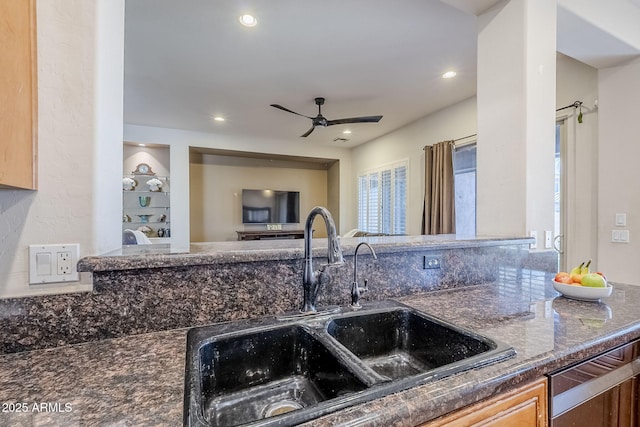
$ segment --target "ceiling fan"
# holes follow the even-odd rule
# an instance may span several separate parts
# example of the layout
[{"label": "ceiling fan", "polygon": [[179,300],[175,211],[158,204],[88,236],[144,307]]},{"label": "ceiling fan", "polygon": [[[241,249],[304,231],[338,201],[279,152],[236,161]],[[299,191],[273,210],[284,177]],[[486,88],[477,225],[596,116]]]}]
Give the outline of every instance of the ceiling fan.
[{"label": "ceiling fan", "polygon": [[315,99],[315,103],[318,107],[318,115],[315,117],[310,117],[293,111],[277,104],[270,104],[270,106],[277,108],[281,110],[301,116],[312,120],[312,127],[300,137],[306,137],[312,133],[316,126],[322,126],[324,127],[341,124],[360,123],[378,123],[383,116],[369,116],[348,118],[333,120],[328,120],[321,114],[321,106],[325,103],[325,98],[319,97]]}]

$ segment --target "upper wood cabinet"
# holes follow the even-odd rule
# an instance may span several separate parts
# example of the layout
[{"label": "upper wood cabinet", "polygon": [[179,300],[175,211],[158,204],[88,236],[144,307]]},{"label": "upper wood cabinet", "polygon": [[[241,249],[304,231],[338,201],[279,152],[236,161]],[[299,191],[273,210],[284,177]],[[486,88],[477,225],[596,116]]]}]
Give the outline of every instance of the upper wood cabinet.
[{"label": "upper wood cabinet", "polygon": [[37,189],[37,94],[36,11],[35,0],[1,0],[0,5],[0,173],[0,188],[12,188]]}]

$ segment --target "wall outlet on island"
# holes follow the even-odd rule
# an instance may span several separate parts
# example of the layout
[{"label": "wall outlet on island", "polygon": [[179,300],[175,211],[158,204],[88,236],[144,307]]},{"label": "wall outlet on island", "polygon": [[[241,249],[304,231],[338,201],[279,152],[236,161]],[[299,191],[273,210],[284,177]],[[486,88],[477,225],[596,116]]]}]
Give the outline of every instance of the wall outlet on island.
[{"label": "wall outlet on island", "polygon": [[423,269],[439,269],[441,268],[442,260],[440,256],[424,256],[423,259]]},{"label": "wall outlet on island", "polygon": [[73,282],[79,280],[79,275],[76,267],[79,257],[79,244],[48,245],[29,245],[29,284],[36,284]]},{"label": "wall outlet on island", "polygon": [[282,224],[267,224],[266,226],[268,231],[281,231],[282,229]]}]

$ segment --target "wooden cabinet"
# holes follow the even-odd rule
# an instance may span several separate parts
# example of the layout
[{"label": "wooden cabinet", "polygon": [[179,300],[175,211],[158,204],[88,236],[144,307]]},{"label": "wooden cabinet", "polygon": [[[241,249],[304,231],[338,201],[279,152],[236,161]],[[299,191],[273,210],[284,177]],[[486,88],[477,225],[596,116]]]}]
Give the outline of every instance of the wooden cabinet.
[{"label": "wooden cabinet", "polygon": [[0,5],[0,44],[2,51],[0,58],[0,188],[12,188],[37,189],[37,168],[36,164],[37,146],[37,76],[36,53],[36,17],[35,0],[1,0]]},{"label": "wooden cabinet", "polygon": [[443,426],[452,427],[485,426],[491,426],[500,427],[504,426],[533,427],[540,427],[547,426],[548,421],[547,404],[547,379],[543,378],[537,381],[462,409],[455,412],[421,425],[421,427],[439,427]]}]

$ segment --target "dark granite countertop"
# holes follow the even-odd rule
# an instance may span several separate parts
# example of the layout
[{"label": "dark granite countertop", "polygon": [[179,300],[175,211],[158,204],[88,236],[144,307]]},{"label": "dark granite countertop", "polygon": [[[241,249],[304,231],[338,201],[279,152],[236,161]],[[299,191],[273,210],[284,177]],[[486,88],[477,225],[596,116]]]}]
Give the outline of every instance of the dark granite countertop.
[{"label": "dark granite countertop", "polygon": [[[298,259],[304,258],[304,241],[300,238],[279,240],[233,241],[202,243],[193,243],[188,248],[176,247],[166,244],[140,245],[125,246],[113,252],[98,256],[90,256],[81,259],[78,264],[78,272],[92,272],[118,270],[127,270],[143,268],[174,267],[228,263]],[[341,239],[341,245],[345,255],[352,255],[358,243],[366,241],[374,245],[378,254],[433,249],[440,250],[456,248],[482,247],[504,245],[525,245],[534,241],[528,237],[504,236],[463,236],[453,234],[447,235],[377,236],[362,238],[349,238]],[[314,238],[312,244],[314,255],[326,252],[327,238]]]},{"label": "dark granite countertop", "polygon": [[[493,365],[469,371],[337,412],[306,424],[317,426],[364,426],[383,425],[412,426],[500,392],[616,346],[640,337],[640,287],[615,283],[613,294],[599,303],[575,301],[559,296],[543,276],[532,275],[513,279],[507,276],[494,283],[464,288],[413,295],[399,300],[418,309],[512,345],[517,351],[517,356]],[[178,426],[182,424],[183,389],[186,329],[181,329],[0,356],[0,425],[23,426],[43,425],[50,426],[96,425],[104,426]]]}]

